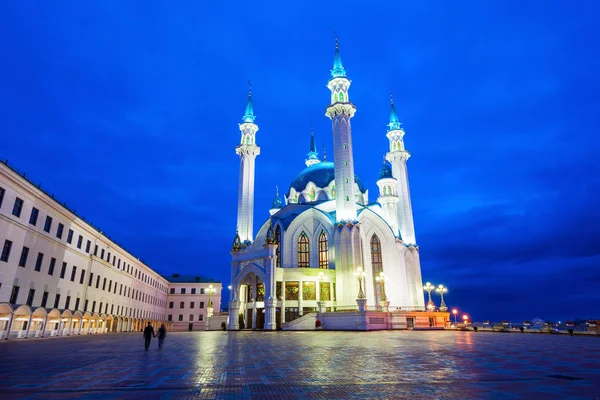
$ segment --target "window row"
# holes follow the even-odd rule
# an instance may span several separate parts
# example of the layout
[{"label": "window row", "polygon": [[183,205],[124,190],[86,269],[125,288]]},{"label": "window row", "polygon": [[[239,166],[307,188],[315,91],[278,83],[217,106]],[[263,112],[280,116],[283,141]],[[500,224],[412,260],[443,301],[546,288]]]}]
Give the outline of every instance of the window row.
[{"label": "window row", "polygon": [[[183,301],[179,303],[179,308],[181,309],[185,308],[185,301],[184,303]],[[190,302],[189,304],[189,308],[192,309],[196,308],[195,307],[195,302]],[[169,309],[173,309],[174,307],[174,302],[170,301],[172,302],[169,302]],[[199,302],[199,308],[202,309],[204,308],[204,302]]]},{"label": "window row", "polygon": [[[161,291],[166,292],[167,287],[149,275],[127,263],[123,260],[119,259],[113,254],[111,259],[111,252],[104,249],[100,249],[100,258],[106,261],[119,269],[132,275],[137,279]],[[47,214],[43,224],[43,231],[50,234],[53,226],[56,226],[56,230],[55,235],[57,239],[62,240],[64,235],[65,225],[59,222],[54,225],[54,218]],[[85,253],[89,254],[91,250],[92,241],[86,238],[81,234],[77,234],[76,248],[83,251],[83,245],[85,240]],[[13,205],[12,215],[18,218],[21,218],[24,206],[24,200],[17,196]],[[33,226],[37,226],[40,214],[40,210],[33,206],[29,218],[29,224]],[[68,229],[66,236],[66,244],[73,244],[75,233],[72,229]],[[2,206],[6,190],[0,187],[0,209]],[[95,244],[93,255],[98,257],[99,248],[98,244]]]},{"label": "window row", "polygon": [[[193,322],[195,317],[194,314],[189,314],[188,321]],[[203,314],[198,314],[197,316],[197,320],[199,321],[203,321],[204,318]],[[184,321],[184,315],[179,313],[177,321]],[[173,315],[169,314],[167,320],[170,321],[174,321],[173,319]]]},{"label": "window row", "polygon": [[[190,293],[191,294],[197,294],[197,292],[196,288],[191,288]],[[170,288],[169,293],[170,294],[176,294],[175,291],[177,290],[174,288]],[[186,294],[186,288],[180,288],[180,294]],[[205,294],[205,288],[200,288],[199,294]]]}]

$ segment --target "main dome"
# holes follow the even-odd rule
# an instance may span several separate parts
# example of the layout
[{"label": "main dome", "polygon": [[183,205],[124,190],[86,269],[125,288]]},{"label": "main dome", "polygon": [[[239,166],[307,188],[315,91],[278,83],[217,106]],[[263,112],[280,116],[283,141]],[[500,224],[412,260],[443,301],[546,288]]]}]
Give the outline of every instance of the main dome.
[{"label": "main dome", "polygon": [[[295,179],[291,182],[289,191],[288,192],[288,198],[293,192],[300,193],[306,190],[309,183],[311,182],[319,189],[323,190],[331,186],[335,179],[335,171],[333,162],[326,161],[322,161],[307,167],[298,174]],[[361,194],[364,194],[366,190],[359,178],[355,174],[355,181]]]}]

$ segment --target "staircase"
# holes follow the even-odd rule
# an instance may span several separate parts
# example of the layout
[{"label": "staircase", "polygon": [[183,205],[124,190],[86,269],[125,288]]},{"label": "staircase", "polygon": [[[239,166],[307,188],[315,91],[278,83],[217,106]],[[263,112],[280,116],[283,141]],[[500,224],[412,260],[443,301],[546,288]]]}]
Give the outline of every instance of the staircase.
[{"label": "staircase", "polygon": [[292,331],[295,330],[315,330],[315,322],[317,318],[317,312],[311,312],[289,322],[284,323],[282,326],[282,330]]}]

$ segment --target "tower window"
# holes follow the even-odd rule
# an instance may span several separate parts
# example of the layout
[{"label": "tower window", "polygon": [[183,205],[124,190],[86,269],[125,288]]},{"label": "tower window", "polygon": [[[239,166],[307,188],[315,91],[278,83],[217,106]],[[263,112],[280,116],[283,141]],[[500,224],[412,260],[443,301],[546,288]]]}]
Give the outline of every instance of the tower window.
[{"label": "tower window", "polygon": [[346,201],[349,201],[349,196],[346,196]]},{"label": "tower window", "polygon": [[344,102],[345,101],[343,92],[340,92],[339,95],[339,100],[340,102]]},{"label": "tower window", "polygon": [[298,268],[309,268],[310,266],[309,238],[303,231],[298,239]]},{"label": "tower window", "polygon": [[346,167],[348,164],[348,163],[345,159],[344,164]]},{"label": "tower window", "polygon": [[371,239],[370,243],[371,251],[372,272],[373,274],[374,289],[377,305],[382,299],[382,282],[376,279],[383,270],[382,262],[381,245],[380,241],[375,233]]},{"label": "tower window", "polygon": [[276,252],[276,265],[277,267],[281,267],[282,263],[281,262],[281,230],[279,225],[278,224],[275,230],[275,240],[278,246],[277,245]]},{"label": "tower window", "polygon": [[347,148],[347,144],[343,144],[343,148],[346,149]]}]

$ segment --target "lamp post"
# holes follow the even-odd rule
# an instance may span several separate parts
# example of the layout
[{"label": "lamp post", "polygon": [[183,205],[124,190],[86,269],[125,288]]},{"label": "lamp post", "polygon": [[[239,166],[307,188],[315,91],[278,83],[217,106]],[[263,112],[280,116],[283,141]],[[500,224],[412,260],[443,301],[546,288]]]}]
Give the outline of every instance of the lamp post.
[{"label": "lamp post", "polygon": [[376,281],[381,283],[381,301],[387,301],[387,297],[385,291],[385,284],[386,278],[384,274],[384,272],[380,272],[379,276],[376,277]]},{"label": "lamp post", "polygon": [[365,293],[363,291],[363,284],[366,274],[359,266],[354,274],[355,277],[357,277],[359,285],[358,299],[366,299]]},{"label": "lamp post", "polygon": [[463,315],[463,319],[465,326],[468,325],[468,321],[469,319],[468,315]]},{"label": "lamp post", "polygon": [[440,284],[436,289],[436,292],[440,294],[441,298],[441,302],[439,310],[443,312],[447,311],[448,308],[447,307],[444,301],[444,297],[443,296],[448,290],[447,288]]},{"label": "lamp post", "polygon": [[433,311],[435,309],[435,305],[432,300],[431,295],[431,290],[432,292],[435,288],[436,287],[429,282],[427,282],[423,288],[428,294],[428,300],[427,307],[426,307],[429,311]]},{"label": "lamp post", "polygon": [[453,309],[452,312],[452,314],[454,315],[455,327],[457,324],[457,313],[458,313],[457,309]]},{"label": "lamp post", "polygon": [[212,284],[210,284],[207,290],[208,294],[208,308],[212,308],[212,295],[215,291],[215,290]]},{"label": "lamp post", "polygon": [[325,309],[324,304],[325,304],[322,298],[321,297],[321,290],[322,282],[324,281],[325,277],[323,273],[324,272],[319,272],[319,274],[317,278],[318,284],[317,292],[318,298],[317,296],[318,301],[317,302],[318,311],[319,313],[323,313]]}]

